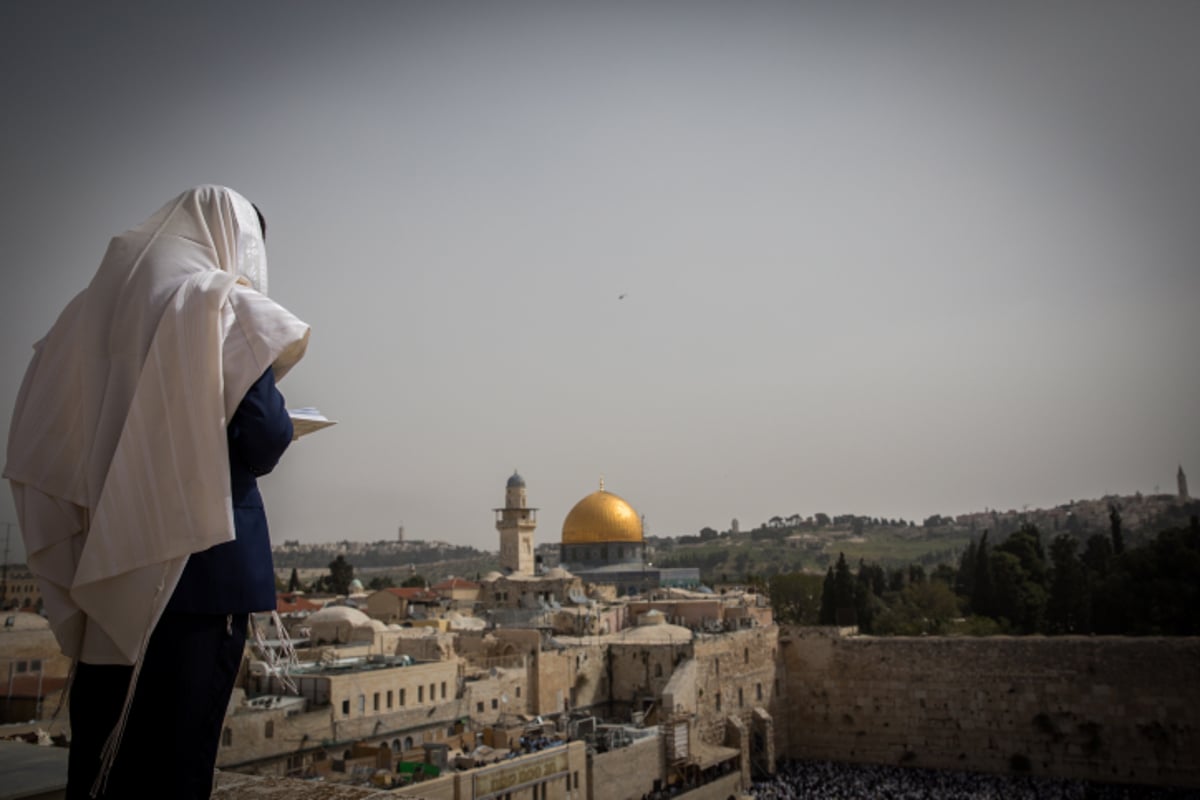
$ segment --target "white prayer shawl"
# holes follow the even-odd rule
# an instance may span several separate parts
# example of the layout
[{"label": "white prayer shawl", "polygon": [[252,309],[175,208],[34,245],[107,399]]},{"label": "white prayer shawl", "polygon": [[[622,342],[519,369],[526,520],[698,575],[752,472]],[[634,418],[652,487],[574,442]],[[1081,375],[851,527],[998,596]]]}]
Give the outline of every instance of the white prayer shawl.
[{"label": "white prayer shawl", "polygon": [[271,365],[278,380],[304,355],[309,327],[247,283],[266,288],[266,264],[257,216],[249,202],[229,189],[204,185],[183,193],[138,227],[114,238],[90,286],[70,302],[46,337],[37,344],[14,408],[4,476],[11,481],[31,571],[38,577],[51,625],[65,654],[91,664],[137,664],[191,554],[234,539],[226,427],[247,389]]}]

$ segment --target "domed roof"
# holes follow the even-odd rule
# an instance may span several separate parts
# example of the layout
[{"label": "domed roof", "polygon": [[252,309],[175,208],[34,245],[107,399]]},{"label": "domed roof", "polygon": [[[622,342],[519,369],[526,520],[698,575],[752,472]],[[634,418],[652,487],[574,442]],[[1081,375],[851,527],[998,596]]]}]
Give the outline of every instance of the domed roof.
[{"label": "domed roof", "polygon": [[345,606],[327,606],[319,611],[315,612],[308,617],[308,624],[313,625],[328,623],[347,622],[356,626],[365,624],[371,620],[366,614],[359,610]]},{"label": "domed roof", "polygon": [[568,514],[563,524],[562,544],[583,544],[613,542],[630,542],[641,543],[643,539],[642,522],[636,511],[624,499],[602,489],[587,496],[577,503]]},{"label": "domed roof", "polygon": [[508,480],[506,484],[507,488],[511,488],[524,487],[526,484],[522,476],[521,477],[515,469],[513,475]]}]

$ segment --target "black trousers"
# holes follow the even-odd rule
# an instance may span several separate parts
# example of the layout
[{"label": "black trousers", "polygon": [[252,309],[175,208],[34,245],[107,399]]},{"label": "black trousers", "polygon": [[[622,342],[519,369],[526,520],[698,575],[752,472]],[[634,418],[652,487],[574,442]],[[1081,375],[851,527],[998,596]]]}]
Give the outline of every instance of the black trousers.
[{"label": "black trousers", "polygon": [[[150,795],[175,798],[209,798],[225,712],[240,665],[246,636],[248,614],[220,615],[164,613],[147,647],[130,713],[113,768],[99,798],[135,798]],[[88,799],[100,766],[101,752],[121,713],[133,667],[78,663],[69,701],[71,733],[68,767],[67,800]]]}]

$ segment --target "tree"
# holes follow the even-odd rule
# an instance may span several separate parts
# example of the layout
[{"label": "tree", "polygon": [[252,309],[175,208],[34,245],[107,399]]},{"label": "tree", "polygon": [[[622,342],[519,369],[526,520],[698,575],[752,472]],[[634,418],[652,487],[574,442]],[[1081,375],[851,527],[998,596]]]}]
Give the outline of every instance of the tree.
[{"label": "tree", "polygon": [[1052,541],[1050,547],[1052,566],[1046,617],[1048,632],[1062,634],[1087,632],[1090,628],[1090,610],[1091,602],[1086,579],[1086,569],[1076,556],[1078,542],[1067,534],[1061,534]]},{"label": "tree", "polygon": [[984,616],[994,616],[996,607],[994,580],[991,557],[988,541],[989,534],[986,530],[980,540],[976,553],[973,581],[973,592],[970,597],[972,613]]},{"label": "tree", "polygon": [[886,588],[886,575],[883,569],[877,565],[867,565],[861,558],[854,586],[853,595],[854,622],[847,624],[857,624],[863,632],[871,632],[873,621],[877,612],[883,608],[881,597]]},{"label": "tree", "polygon": [[815,524],[819,527],[824,527],[830,525],[830,519],[827,513],[818,512],[814,516]]},{"label": "tree", "polygon": [[288,592],[297,592],[300,588],[300,581],[298,575],[298,571],[296,567],[293,567],[288,583],[287,588]]},{"label": "tree", "polygon": [[855,607],[855,592],[854,581],[843,553],[840,553],[834,568],[833,593],[833,607],[835,623],[840,626],[850,626],[856,624]]},{"label": "tree", "polygon": [[903,635],[944,634],[950,623],[959,614],[959,600],[947,583],[938,580],[908,585],[897,597],[891,606],[877,616],[873,633]]},{"label": "tree", "polygon": [[1109,539],[1101,534],[1095,534],[1087,540],[1082,558],[1083,563],[1091,575],[1091,581],[1099,580],[1107,576],[1113,555],[1112,545]]},{"label": "tree", "polygon": [[977,572],[978,548],[976,541],[972,538],[969,543],[961,558],[955,581],[955,591],[973,603],[975,590],[975,580]]},{"label": "tree", "polygon": [[945,562],[936,566],[930,576],[930,581],[937,581],[943,583],[949,587],[953,587],[955,584],[957,573],[956,569]]},{"label": "tree", "polygon": [[328,587],[333,593],[343,595],[349,593],[349,587],[353,577],[353,566],[346,561],[343,555],[339,554],[328,566],[330,572],[328,578]]},{"label": "tree", "polygon": [[836,625],[835,572],[831,565],[827,570],[822,587],[821,602],[819,612],[819,625]]},{"label": "tree", "polygon": [[769,582],[769,594],[771,605],[778,619],[784,622],[806,625],[819,624],[823,589],[821,576],[796,572],[774,575]]},{"label": "tree", "polygon": [[1033,578],[1017,555],[998,547],[989,555],[994,582],[994,609],[991,616],[1008,620],[1020,633],[1033,633],[1040,630],[1046,602],[1046,592],[1044,586]]},{"label": "tree", "polygon": [[1113,550],[1114,554],[1120,556],[1125,550],[1124,540],[1122,530],[1122,523],[1121,508],[1119,504],[1114,502],[1109,502],[1109,516]]},{"label": "tree", "polygon": [[369,582],[368,587],[376,591],[393,587],[394,583],[391,576],[386,574],[373,577]]},{"label": "tree", "polygon": [[401,582],[401,587],[410,588],[422,588],[426,586],[426,581],[424,577],[418,574],[414,574]]}]

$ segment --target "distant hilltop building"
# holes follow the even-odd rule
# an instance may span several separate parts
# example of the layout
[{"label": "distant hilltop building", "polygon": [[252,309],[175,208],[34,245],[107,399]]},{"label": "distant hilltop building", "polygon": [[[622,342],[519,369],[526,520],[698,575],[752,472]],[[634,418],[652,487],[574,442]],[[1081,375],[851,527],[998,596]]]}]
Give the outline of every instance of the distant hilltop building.
[{"label": "distant hilltop building", "polygon": [[1177,475],[1178,497],[1181,502],[1186,502],[1190,500],[1188,490],[1186,474],[1184,472],[1181,465],[1179,465]]}]

